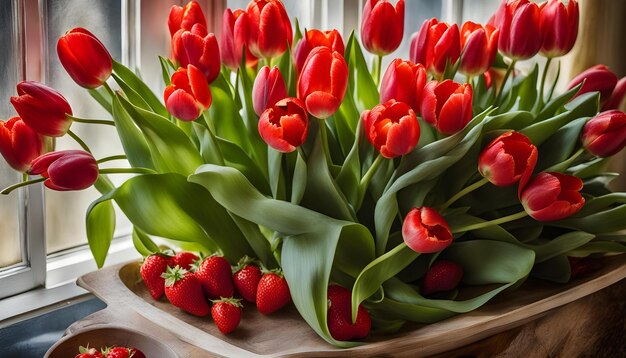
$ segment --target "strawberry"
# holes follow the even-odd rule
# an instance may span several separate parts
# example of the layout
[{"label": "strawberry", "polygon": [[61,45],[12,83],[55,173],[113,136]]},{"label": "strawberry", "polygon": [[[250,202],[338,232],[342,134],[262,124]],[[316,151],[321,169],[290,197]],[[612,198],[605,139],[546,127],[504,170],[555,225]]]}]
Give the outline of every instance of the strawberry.
[{"label": "strawberry", "polygon": [[191,252],[178,252],[172,259],[172,265],[175,266],[177,265],[184,269],[188,271],[192,269],[192,264],[200,258],[195,254]]},{"label": "strawberry", "polygon": [[173,267],[175,268],[168,267],[166,273],[162,274],[165,279],[165,294],[168,299],[174,306],[178,307],[187,312],[197,316],[207,316],[210,310],[209,305],[203,294],[201,285],[197,278],[194,274],[178,266]]},{"label": "strawberry", "polygon": [[212,317],[220,331],[224,334],[229,334],[237,328],[240,322],[242,313],[242,306],[239,299],[229,298],[223,298],[218,300],[212,301],[214,303],[211,310]]},{"label": "strawberry", "polygon": [[254,261],[246,256],[240,260],[239,264],[234,270],[233,279],[235,287],[241,296],[246,300],[250,302],[256,302],[258,284],[261,279],[262,275],[260,268],[258,266],[251,264]]},{"label": "strawberry", "polygon": [[360,304],[358,308],[356,320],[354,324],[352,322],[351,292],[346,288],[336,285],[330,285],[328,289],[328,302],[327,321],[330,332],[333,338],[340,341],[347,341],[347,340],[364,338],[368,335],[371,328],[371,319],[366,309]]},{"label": "strawberry", "polygon": [[125,347],[111,347],[105,349],[105,357],[108,358],[127,358],[131,357],[131,351],[129,348]]},{"label": "strawberry", "polygon": [[257,291],[256,304],[259,312],[263,314],[268,314],[278,310],[288,304],[292,300],[287,282],[280,270],[272,270],[274,271],[269,271],[262,276],[257,287]]},{"label": "strawberry", "polygon": [[79,349],[79,354],[74,357],[76,358],[103,358],[103,354],[99,351],[94,348],[89,348],[88,344],[87,347],[80,346]]},{"label": "strawberry", "polygon": [[210,256],[201,261],[196,270],[195,275],[201,284],[204,294],[211,299],[215,299],[233,297],[234,293],[233,282],[231,274],[231,267],[229,262],[222,256]]},{"label": "strawberry", "polygon": [[569,279],[574,279],[585,275],[589,273],[597,270],[601,267],[600,262],[593,258],[589,257],[568,257],[570,268],[571,274]]},{"label": "strawberry", "polygon": [[453,262],[445,260],[439,260],[432,264],[432,265],[425,275],[421,289],[422,295],[429,295],[434,293],[452,290],[458,286],[461,281],[463,274],[463,270],[461,266]]},{"label": "strawberry", "polygon": [[171,257],[160,253],[156,253],[146,257],[143,262],[140,270],[141,276],[152,297],[157,300],[164,294],[164,285],[165,281],[161,276],[166,270],[169,264],[171,266]]}]

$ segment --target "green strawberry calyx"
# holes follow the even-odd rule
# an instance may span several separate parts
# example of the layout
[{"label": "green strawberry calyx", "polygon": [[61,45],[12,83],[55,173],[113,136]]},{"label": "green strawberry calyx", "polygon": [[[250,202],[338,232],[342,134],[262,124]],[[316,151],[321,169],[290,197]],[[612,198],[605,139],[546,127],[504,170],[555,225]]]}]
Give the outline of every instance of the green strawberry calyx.
[{"label": "green strawberry calyx", "polygon": [[226,303],[234,306],[239,308],[243,308],[243,306],[241,302],[243,300],[231,297],[226,298],[224,297],[220,297],[220,299],[214,300],[210,300],[213,304],[224,303]]},{"label": "green strawberry calyx", "polygon": [[232,267],[232,273],[234,274],[238,272],[247,266],[261,266],[259,261],[256,259],[245,255],[238,261],[237,265],[233,266]]},{"label": "green strawberry calyx", "polygon": [[188,272],[188,271],[182,268],[178,265],[177,265],[173,268],[168,266],[165,273],[164,273],[160,276],[165,279],[165,286],[167,287],[171,287],[177,282],[181,280],[185,277]]}]

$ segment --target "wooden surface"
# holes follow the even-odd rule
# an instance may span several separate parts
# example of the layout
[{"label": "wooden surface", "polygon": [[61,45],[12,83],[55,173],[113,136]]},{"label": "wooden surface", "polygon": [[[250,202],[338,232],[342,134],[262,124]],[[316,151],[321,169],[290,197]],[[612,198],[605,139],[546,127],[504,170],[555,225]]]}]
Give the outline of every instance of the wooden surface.
[{"label": "wooden surface", "polygon": [[[435,324],[421,326],[415,325],[395,335],[370,337],[364,346],[343,350],[336,349],[319,338],[298,315],[293,306],[269,316],[260,315],[253,307],[246,309],[239,329],[228,337],[219,333],[209,318],[198,318],[182,312],[165,301],[154,301],[139,280],[137,264],[120,265],[92,273],[80,278],[78,283],[109,304],[109,308],[71,326],[69,332],[76,332],[85,327],[114,320],[146,333],[168,344],[182,357],[226,356],[249,357],[272,356],[425,356],[442,353],[471,344],[460,351],[449,352],[446,356],[454,355],[465,356],[487,351],[489,356],[498,354],[519,356],[518,352],[529,352],[530,356],[545,356],[547,352],[559,352],[568,348],[567,339],[558,338],[569,327],[575,328],[571,335],[578,336],[588,328],[593,327],[593,318],[583,315],[584,311],[595,312],[594,301],[585,304],[586,300],[592,299],[600,294],[578,300],[626,277],[626,254],[608,259],[603,269],[566,285],[559,285],[530,281],[514,292],[506,292],[479,309]],[[582,312],[568,307],[583,304]],[[579,300],[554,312],[549,311],[575,301]],[[561,326],[546,324],[558,320]],[[560,313],[556,320],[548,317]],[[512,329],[534,320],[522,328]],[[486,340],[479,340],[504,332]],[[623,303],[623,294],[617,301]],[[624,287],[623,282],[615,287]],[[584,352],[582,348],[574,352]],[[551,348],[540,348],[544,345]]]}]

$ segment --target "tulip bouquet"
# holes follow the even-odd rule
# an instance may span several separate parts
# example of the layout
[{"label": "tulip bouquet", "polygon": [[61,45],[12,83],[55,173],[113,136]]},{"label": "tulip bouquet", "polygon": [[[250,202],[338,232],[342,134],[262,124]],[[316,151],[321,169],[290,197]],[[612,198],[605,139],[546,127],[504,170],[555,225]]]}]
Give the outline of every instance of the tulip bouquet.
[{"label": "tulip bouquet", "polygon": [[[162,101],[132,71],[112,59],[97,38],[85,29],[72,29],[58,40],[58,56],[71,77],[111,113],[112,121],[76,118],[66,100],[54,90],[40,83],[22,82],[11,100],[19,116],[0,124],[0,149],[9,164],[26,175],[40,175],[3,191],[40,181],[52,190],[77,190],[93,185],[104,194],[89,207],[86,219],[89,244],[98,265],[103,265],[115,226],[114,201],[134,224],[133,241],[141,254],[148,255],[159,250],[150,236],[158,236],[203,253],[220,253],[233,264],[246,255],[257,258],[266,267],[283,269],[294,304],[307,323],[329,343],[343,347],[360,344],[329,329],[328,287],[331,282],[351,290],[352,321],[365,309],[376,331],[398,330],[405,321],[430,323],[478,308],[503,290],[511,289],[530,276],[561,283],[580,273],[580,264],[591,257],[625,251],[626,193],[612,193],[606,186],[616,175],[605,171],[607,159],[626,145],[626,115],[616,109],[626,92],[626,83],[604,66],[595,66],[574,79],[566,92],[558,95],[545,76],[554,60],[570,51],[578,35],[577,1],[533,3],[526,0],[504,1],[487,25],[467,22],[461,26],[427,19],[411,41],[410,59],[394,59],[382,73],[382,58],[399,47],[404,31],[404,0],[394,6],[383,0],[366,0],[360,35],[343,39],[337,30],[302,29],[292,25],[280,0],[252,0],[246,9],[225,10],[220,38],[207,32],[205,19],[197,2],[172,8],[168,22],[172,45],[171,58],[160,58],[166,87]],[[96,160],[70,127],[73,121],[115,126],[126,154]],[[47,137],[73,136],[85,150],[45,153]],[[515,64],[539,54],[547,58],[546,68],[521,72]],[[120,172],[138,174],[116,188],[107,177]],[[131,167],[98,169],[102,162],[126,159]],[[373,54],[371,72],[361,46]]]}]

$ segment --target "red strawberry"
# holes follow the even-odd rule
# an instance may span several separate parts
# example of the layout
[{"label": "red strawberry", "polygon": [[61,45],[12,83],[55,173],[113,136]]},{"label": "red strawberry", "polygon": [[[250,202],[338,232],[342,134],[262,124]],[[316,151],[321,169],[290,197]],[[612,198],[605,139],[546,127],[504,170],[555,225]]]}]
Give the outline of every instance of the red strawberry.
[{"label": "red strawberry", "polygon": [[85,347],[81,346],[79,348],[79,354],[74,357],[77,358],[103,358],[103,354],[99,351],[94,348],[89,348],[89,346]]},{"label": "red strawberry", "polygon": [[[107,348],[105,351],[105,357],[108,358],[127,358],[131,357],[131,351],[129,348],[123,347],[110,347],[112,348]],[[135,358],[134,355],[133,358]]]},{"label": "red strawberry", "polygon": [[161,276],[166,270],[169,264],[171,266],[171,257],[160,253],[156,253],[146,257],[143,262],[140,271],[142,278],[152,297],[157,300],[164,294],[164,286],[165,280]]},{"label": "red strawberry", "polygon": [[280,270],[272,270],[262,276],[257,287],[257,291],[256,304],[259,312],[263,314],[268,314],[278,310],[288,304],[292,300],[287,282]]},{"label": "red strawberry", "polygon": [[193,263],[199,259],[199,257],[195,254],[191,252],[178,252],[172,259],[172,265],[175,266],[177,265],[186,270],[191,270],[192,268]]},{"label": "red strawberry", "polygon": [[195,272],[195,275],[201,284],[204,294],[211,299],[215,299],[233,297],[234,293],[233,282],[231,274],[231,267],[229,262],[224,257],[218,256],[210,256],[201,262]]},{"label": "red strawberry", "polygon": [[369,334],[371,327],[371,319],[366,309],[360,304],[358,308],[356,320],[354,324],[352,323],[351,306],[351,292],[346,288],[336,285],[331,285],[328,289],[328,299],[329,305],[327,315],[328,326],[331,334],[336,340],[345,341],[353,339],[365,338]]},{"label": "red strawberry", "polygon": [[257,290],[258,284],[261,279],[262,275],[260,268],[252,264],[253,260],[245,256],[239,263],[233,275],[234,284],[237,290],[245,300],[252,302],[256,302]]},{"label": "red strawberry", "polygon": [[600,262],[593,258],[589,257],[568,257],[571,272],[570,279],[574,279],[585,275],[589,273],[597,270],[601,267]]},{"label": "red strawberry", "polygon": [[445,260],[439,260],[432,264],[432,265],[425,275],[421,289],[422,295],[429,295],[434,293],[452,290],[458,286],[461,281],[463,274],[463,270],[461,266],[453,262]]},{"label": "red strawberry", "polygon": [[207,316],[210,310],[210,307],[203,294],[201,285],[197,278],[194,274],[183,269],[176,265],[174,268],[168,267],[167,272],[163,274],[165,281],[165,294],[168,299],[173,305],[178,307],[187,312],[197,316]]},{"label": "red strawberry", "polygon": [[220,331],[224,334],[229,334],[237,328],[240,322],[242,313],[242,306],[239,299],[229,298],[224,298],[213,301],[213,305],[211,311],[212,317]]}]

